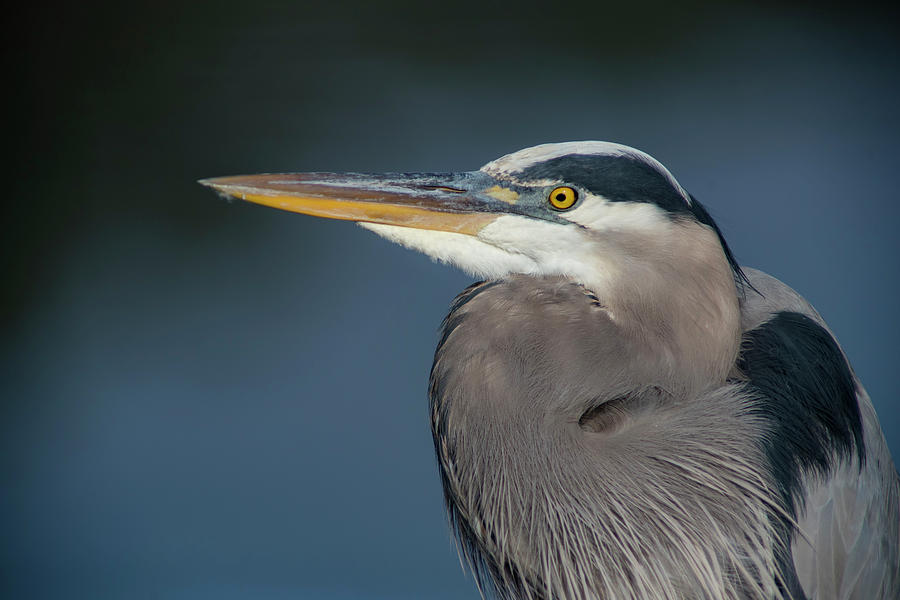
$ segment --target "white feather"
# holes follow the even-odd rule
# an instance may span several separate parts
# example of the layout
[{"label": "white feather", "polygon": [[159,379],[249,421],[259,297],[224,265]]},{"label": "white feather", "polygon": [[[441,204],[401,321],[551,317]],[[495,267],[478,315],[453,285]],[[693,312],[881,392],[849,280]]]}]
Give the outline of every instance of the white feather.
[{"label": "white feather", "polygon": [[671,220],[657,205],[649,203],[610,202],[600,197],[588,195],[579,206],[561,215],[567,219],[597,232],[620,231],[636,231],[660,234],[671,227]]},{"label": "white feather", "polygon": [[538,265],[526,255],[501,249],[470,235],[450,232],[418,229],[391,225],[368,223],[360,223],[361,226],[391,241],[413,250],[419,251],[440,262],[454,266],[473,276],[488,279],[500,278],[510,273],[529,273],[538,271]]}]

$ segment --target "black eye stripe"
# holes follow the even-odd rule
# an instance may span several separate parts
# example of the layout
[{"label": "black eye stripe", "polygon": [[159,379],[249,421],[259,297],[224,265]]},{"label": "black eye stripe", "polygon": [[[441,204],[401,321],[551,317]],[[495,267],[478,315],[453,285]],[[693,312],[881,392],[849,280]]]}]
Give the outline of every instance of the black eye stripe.
[{"label": "black eye stripe", "polygon": [[519,180],[547,180],[568,182],[612,202],[641,202],[655,204],[666,211],[678,215],[685,215],[691,212],[691,206],[667,177],[654,166],[633,156],[621,155],[595,155],[569,154],[532,165],[514,173]]}]

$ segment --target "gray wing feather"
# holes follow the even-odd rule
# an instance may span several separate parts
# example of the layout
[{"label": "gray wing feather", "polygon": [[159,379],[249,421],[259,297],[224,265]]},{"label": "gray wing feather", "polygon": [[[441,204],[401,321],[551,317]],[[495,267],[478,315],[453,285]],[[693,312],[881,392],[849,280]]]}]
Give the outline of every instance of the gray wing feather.
[{"label": "gray wing feather", "polygon": [[[879,449],[869,448],[874,438],[882,442],[880,430],[866,429],[867,463],[861,473],[855,464],[841,464],[826,481],[807,481],[807,507],[798,520],[800,532],[793,544],[793,559],[803,588],[809,598],[818,600],[845,599],[895,599],[899,597],[898,565],[898,522],[900,518],[896,473],[888,455],[877,456]],[[869,401],[862,393],[859,397],[861,405]]]},{"label": "gray wing feather", "polygon": [[[863,469],[859,468],[856,460],[841,461],[825,480],[810,473],[804,482],[806,501],[798,516],[798,533],[792,544],[793,558],[799,580],[806,596],[811,600],[895,600],[900,598],[900,482],[870,399],[857,379],[858,399],[863,425],[866,455]],[[756,328],[780,310],[803,313],[828,329],[821,317],[805,299],[775,278],[749,267],[745,272],[758,293],[748,289],[742,312],[742,327],[746,331]]]}]

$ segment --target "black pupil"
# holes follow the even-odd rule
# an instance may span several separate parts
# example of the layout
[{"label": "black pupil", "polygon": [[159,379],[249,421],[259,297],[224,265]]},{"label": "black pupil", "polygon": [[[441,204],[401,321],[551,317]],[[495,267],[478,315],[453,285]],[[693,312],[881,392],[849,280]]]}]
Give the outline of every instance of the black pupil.
[{"label": "black pupil", "polygon": [[561,192],[556,195],[556,200],[561,203],[565,202],[566,198],[565,192]]}]

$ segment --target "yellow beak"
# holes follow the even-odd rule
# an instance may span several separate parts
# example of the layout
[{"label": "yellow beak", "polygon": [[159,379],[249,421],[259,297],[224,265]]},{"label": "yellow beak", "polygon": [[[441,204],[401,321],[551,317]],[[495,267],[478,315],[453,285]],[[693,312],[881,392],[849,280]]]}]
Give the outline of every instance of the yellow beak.
[{"label": "yellow beak", "polygon": [[284,210],[320,217],[460,233],[472,235],[504,213],[509,213],[512,205],[509,199],[511,192],[498,200],[497,181],[484,173],[477,171],[455,174],[386,174],[382,175],[319,173],[263,174],[204,179],[199,182],[227,196]]}]

